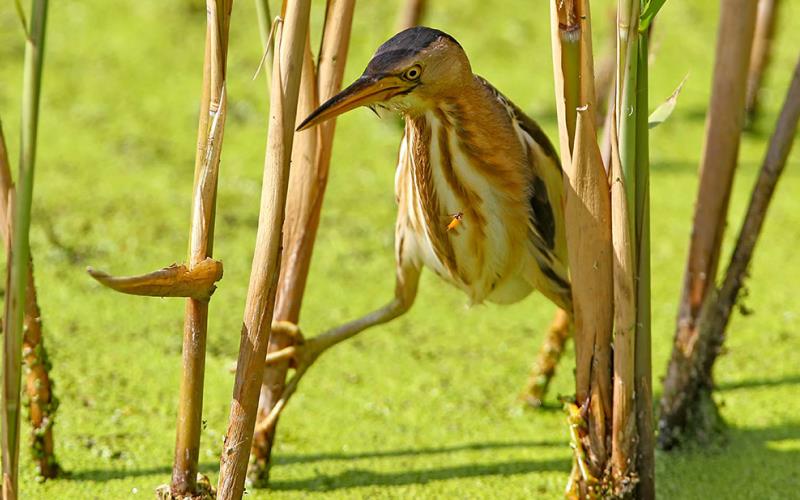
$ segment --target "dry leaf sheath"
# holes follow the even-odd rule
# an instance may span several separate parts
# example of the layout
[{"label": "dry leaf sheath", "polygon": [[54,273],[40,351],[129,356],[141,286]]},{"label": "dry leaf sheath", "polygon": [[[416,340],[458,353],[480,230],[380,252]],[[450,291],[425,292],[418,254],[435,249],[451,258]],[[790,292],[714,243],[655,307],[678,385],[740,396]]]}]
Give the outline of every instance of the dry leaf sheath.
[{"label": "dry leaf sheath", "polygon": [[201,300],[209,300],[215,288],[215,283],[221,279],[223,274],[223,267],[221,263],[210,258],[206,258],[190,269],[187,265],[173,265],[145,275],[126,277],[116,277],[88,267],[87,271],[92,277],[105,286],[122,293],[144,296],[163,297],[186,297]]}]

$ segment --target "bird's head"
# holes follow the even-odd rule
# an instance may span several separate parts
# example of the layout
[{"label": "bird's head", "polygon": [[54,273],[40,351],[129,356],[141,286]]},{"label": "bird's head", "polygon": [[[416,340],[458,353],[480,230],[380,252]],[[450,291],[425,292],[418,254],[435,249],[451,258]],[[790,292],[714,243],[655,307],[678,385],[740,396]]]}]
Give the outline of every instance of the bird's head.
[{"label": "bird's head", "polygon": [[420,113],[434,106],[437,101],[449,95],[456,94],[461,87],[471,81],[472,75],[470,64],[460,44],[451,36],[441,31],[425,27],[415,27],[400,32],[379,47],[361,76],[349,86],[316,109],[299,125],[298,130],[304,130],[360,106],[381,107],[406,113]]}]

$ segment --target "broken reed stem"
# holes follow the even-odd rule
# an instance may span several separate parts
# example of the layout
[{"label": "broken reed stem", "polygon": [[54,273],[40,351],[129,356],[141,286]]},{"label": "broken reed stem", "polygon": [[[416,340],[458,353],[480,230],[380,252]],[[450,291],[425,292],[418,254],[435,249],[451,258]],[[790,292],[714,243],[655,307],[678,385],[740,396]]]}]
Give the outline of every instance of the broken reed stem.
[{"label": "broken reed stem", "polygon": [[[297,323],[299,318],[316,230],[319,212],[314,210],[313,204],[317,196],[317,177],[316,153],[319,141],[319,134],[317,128],[296,132],[292,152],[292,169],[289,175],[289,182],[283,231],[283,249],[281,257],[281,267],[273,321],[284,320]],[[319,101],[316,85],[316,70],[308,39],[307,41],[303,63],[297,111],[298,122],[318,107]],[[313,236],[307,234],[309,230],[313,232]]]},{"label": "broken reed stem", "polygon": [[[660,405],[659,443],[665,450],[675,445],[680,435],[687,430],[689,413],[696,410],[696,401],[688,399],[689,395],[697,393],[691,371],[691,360],[698,333],[697,322],[704,302],[715,280],[737,158],[744,115],[747,75],[755,23],[757,3],[753,0],[729,0],[722,3],[711,97],[706,128],[706,136],[700,171],[700,179],[682,295],[680,301],[673,348],[664,383],[664,390]],[[702,383],[710,387],[710,380]]]},{"label": "broken reed stem", "polygon": [[[49,375],[50,367],[49,358],[43,342],[41,315],[37,299],[34,278],[32,259],[28,269],[24,324],[23,353],[26,375],[25,387],[28,400],[29,418],[31,425],[31,447],[38,474],[41,478],[48,479],[58,476],[59,468],[54,451],[53,429],[58,402],[53,393],[53,384]],[[0,232],[7,248],[10,244],[10,236],[7,229],[11,223],[8,212],[8,200],[13,187],[7,150],[1,123],[0,124]]]},{"label": "broken reed stem", "polygon": [[27,287],[24,326],[25,332],[23,340],[23,359],[25,364],[26,378],[25,388],[28,400],[29,419],[31,426],[31,439],[30,444],[38,478],[51,479],[58,476],[60,468],[55,455],[55,444],[53,434],[54,419],[59,403],[53,392],[54,384],[50,377],[51,364],[43,342],[41,314],[38,304],[33,272],[33,264],[31,260]]},{"label": "broken reed stem", "polygon": [[116,277],[90,267],[86,271],[101,284],[118,292],[141,296],[166,297],[185,297],[201,300],[208,301],[215,290],[215,283],[221,279],[223,274],[223,268],[222,263],[211,258],[206,258],[192,267],[174,264],[168,267],[147,274],[127,277]]},{"label": "broken reed stem", "polygon": [[10,243],[8,258],[4,323],[2,442],[3,488],[3,499],[8,500],[17,499],[19,492],[18,486],[21,375],[24,321],[28,282],[28,275],[31,271],[29,238],[38,126],[46,21],[48,5],[47,0],[33,0],[30,21],[27,32],[23,73],[21,136],[19,164],[18,189],[12,191],[9,214],[13,229],[8,231]]},{"label": "broken reed stem", "polygon": [[253,434],[275,300],[275,296],[280,269],[282,231],[289,176],[290,161],[293,142],[303,57],[308,33],[310,0],[287,0],[284,5],[285,9],[284,21],[277,31],[272,86],[270,97],[270,115],[257,238],[244,317],[229,423],[221,456],[218,499],[238,499],[242,496]]},{"label": "broken reed stem", "polygon": [[[290,174],[287,203],[287,216],[284,226],[284,249],[273,320],[298,323],[327,181],[331,157],[336,120],[331,119],[310,130],[297,133],[292,154],[294,166]],[[349,44],[355,0],[328,0],[315,80],[313,77],[313,63],[308,59],[304,64],[301,88],[305,89],[301,95],[297,118],[301,120],[317,107],[315,103],[323,102],[337,93],[341,88]],[[268,478],[272,445],[277,427],[262,425],[283,394],[289,363],[276,363],[265,368],[259,404],[258,419],[254,436],[249,477],[257,484],[264,484]],[[268,353],[273,353],[290,346],[295,340],[279,329],[271,331]],[[306,67],[311,71],[310,90],[306,86]]]},{"label": "broken reed stem", "polygon": [[755,118],[758,106],[758,99],[765,71],[769,64],[772,40],[774,34],[777,15],[778,0],[759,0],[754,38],[750,58],[750,63],[748,72],[747,91],[745,103],[747,122],[751,123]]},{"label": "broken reed stem", "polygon": [[427,0],[406,0],[401,7],[400,13],[398,18],[397,29],[398,32],[420,25],[421,20],[427,9]]},{"label": "broken reed stem", "polygon": [[202,92],[200,103],[192,200],[192,218],[189,242],[189,263],[185,266],[174,265],[148,274],[130,277],[116,277],[88,268],[89,274],[102,284],[119,292],[148,296],[188,297],[185,307],[181,380],[178,407],[176,441],[171,483],[157,488],[157,495],[161,498],[203,497],[211,495],[212,489],[207,479],[198,482],[198,463],[201,428],[206,342],[209,300],[215,288],[214,283],[222,278],[222,263],[212,260],[219,164],[225,123],[227,104],[225,83],[228,37],[232,0],[206,0],[207,19]]},{"label": "broken reed stem", "polygon": [[[208,267],[213,250],[218,172],[226,112],[225,81],[228,37],[232,0],[207,0],[207,22],[202,99],[198,128],[189,252],[189,274],[197,274]],[[175,452],[170,490],[174,497],[199,494],[197,476],[202,414],[205,356],[209,301],[206,297],[187,299],[185,309],[182,361],[183,366],[180,389]],[[211,264],[209,275],[213,278],[221,277],[221,268]]]}]

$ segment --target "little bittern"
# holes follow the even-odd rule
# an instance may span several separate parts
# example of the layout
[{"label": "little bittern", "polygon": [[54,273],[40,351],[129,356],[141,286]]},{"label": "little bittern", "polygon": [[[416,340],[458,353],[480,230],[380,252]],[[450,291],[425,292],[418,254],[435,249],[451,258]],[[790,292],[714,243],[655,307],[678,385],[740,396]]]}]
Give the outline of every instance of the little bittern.
[{"label": "little bittern", "polygon": [[[321,352],[367,328],[394,319],[409,309],[416,295],[421,268],[425,266],[466,293],[471,303],[514,303],[536,289],[562,309],[571,312],[571,292],[568,277],[563,205],[563,176],[557,153],[540,127],[484,79],[474,74],[463,48],[453,37],[437,29],[415,27],[399,33],[379,47],[360,78],[322,105],[298,126],[301,131],[359,106],[380,107],[398,112],[405,118],[405,134],[401,142],[395,184],[398,213],[395,232],[396,285],[394,299],[384,307],[312,339],[297,338],[299,344],[269,355],[266,361],[293,358],[298,370],[272,415],[263,425],[271,425],[307,368]],[[295,326],[277,322],[275,326],[299,334]]]}]

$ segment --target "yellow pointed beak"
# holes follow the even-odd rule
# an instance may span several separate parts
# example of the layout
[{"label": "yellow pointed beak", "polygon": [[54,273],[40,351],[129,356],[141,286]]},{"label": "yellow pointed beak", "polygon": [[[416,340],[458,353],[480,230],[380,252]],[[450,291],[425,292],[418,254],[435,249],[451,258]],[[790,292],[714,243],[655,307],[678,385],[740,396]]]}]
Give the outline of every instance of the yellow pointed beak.
[{"label": "yellow pointed beak", "polygon": [[405,89],[401,79],[391,78],[366,76],[362,76],[356,81],[316,109],[297,127],[297,131],[301,131],[319,124],[355,108],[387,100]]}]

